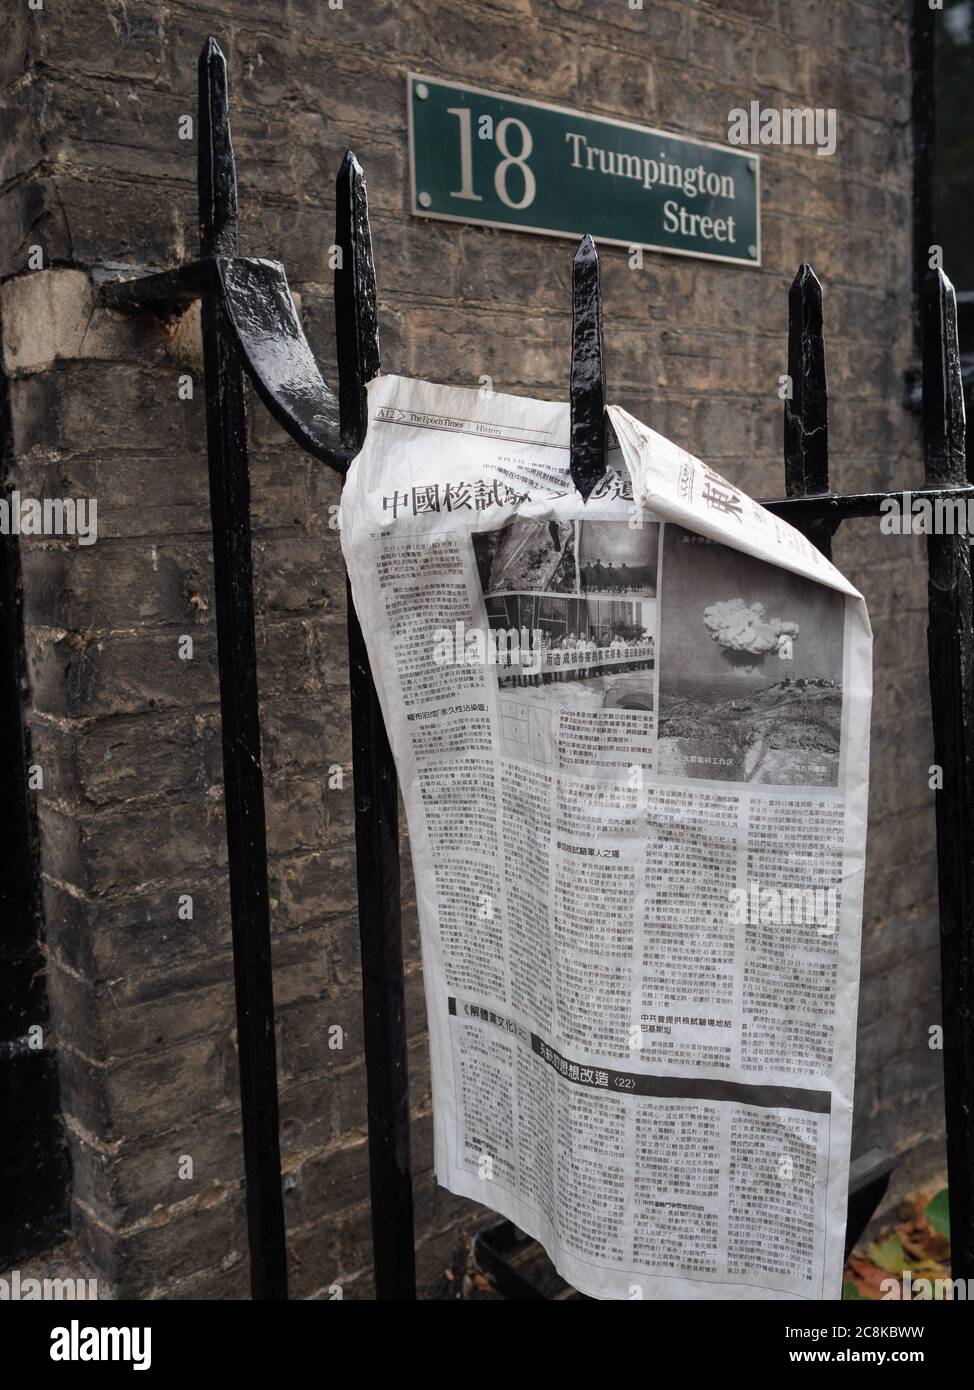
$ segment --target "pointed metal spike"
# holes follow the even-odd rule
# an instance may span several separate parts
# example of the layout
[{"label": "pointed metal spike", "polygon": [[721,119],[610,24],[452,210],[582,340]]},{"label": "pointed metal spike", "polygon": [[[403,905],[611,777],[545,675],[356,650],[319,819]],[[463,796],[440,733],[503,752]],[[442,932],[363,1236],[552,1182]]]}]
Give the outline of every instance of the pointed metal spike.
[{"label": "pointed metal spike", "polygon": [[784,451],[786,495],[805,496],[828,492],[828,399],[823,328],[822,288],[810,265],[802,263],[789,290],[788,374],[791,380],[792,397],[784,401]]},{"label": "pointed metal spike", "polygon": [[574,261],[587,260],[598,260],[597,250],[594,240],[590,234],[585,234],[580,242],[573,259]]},{"label": "pointed metal spike", "polygon": [[233,254],[237,248],[237,193],[235,163],[230,133],[229,110],[229,87],[226,59],[217,41],[210,36],[203,45],[198,64],[198,170],[200,247],[202,255]]},{"label": "pointed metal spike", "polygon": [[[361,953],[369,1160],[375,1294],[380,1301],[414,1301],[416,1296],[415,1248],[410,1149],[410,1111],[404,1004],[397,777],[365,643],[349,586],[347,592],[348,651],[354,781],[356,858]],[[336,187],[336,241],[342,257],[334,282],[342,444],[353,454],[361,449],[368,426],[366,384],[379,370],[376,286],[365,177],[354,154],[349,150],[341,164]]]},{"label": "pointed metal spike", "polygon": [[572,349],[570,387],[570,472],[576,487],[585,501],[606,470],[605,417],[605,389],[603,363],[602,321],[598,255],[592,236],[585,235],[572,260]]},{"label": "pointed metal spike", "polygon": [[377,294],[365,175],[353,152],[349,150],[342,161],[336,182],[336,243],[341,253],[341,266],[336,268],[334,283],[339,379],[340,429],[343,446],[354,453],[362,447],[367,421],[366,384],[379,370]]},{"label": "pointed metal spike", "polygon": [[962,375],[957,332],[956,298],[953,286],[943,270],[935,270],[925,277],[922,294],[923,360],[923,419],[928,483],[953,486],[966,480],[965,459],[965,413]]}]

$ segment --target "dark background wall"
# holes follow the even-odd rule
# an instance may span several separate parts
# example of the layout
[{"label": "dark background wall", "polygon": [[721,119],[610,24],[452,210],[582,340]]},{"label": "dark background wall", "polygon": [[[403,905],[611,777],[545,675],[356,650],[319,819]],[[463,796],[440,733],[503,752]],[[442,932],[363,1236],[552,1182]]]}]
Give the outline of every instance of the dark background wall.
[{"label": "dark background wall", "polygon": [[[801,259],[824,281],[832,399],[833,482],[844,489],[916,482],[922,474],[916,421],[900,405],[912,345],[908,15],[900,0],[694,0],[629,10],[626,0],[347,0],[339,11],[317,0],[267,7],[254,0],[77,0],[31,12],[25,0],[6,0],[0,71],[5,106],[0,221],[4,348],[12,417],[12,481],[24,494],[97,496],[100,538],[94,547],[21,539],[34,755],[46,777],[37,794],[50,995],[72,1168],[72,1228],[103,1282],[125,1295],[243,1297],[248,1291],[227,910],[212,586],[197,326],[126,322],[99,309],[91,277],[108,265],[160,268],[195,253],[195,143],[178,139],[179,116],[195,112],[195,62],[205,36],[215,34],[229,57],[244,251],[283,259],[313,346],[332,377],[333,176],[350,145],[368,173],[380,290],[383,364],[390,371],[535,395],[564,396],[569,369],[570,242],[416,220],[406,212],[405,71],[414,69],[723,141],[729,109],[749,103],[837,107],[837,153],[773,148],[762,151],[764,265],[759,272],[652,254],[636,272],[620,247],[602,253],[611,397],[760,497],[782,492],[780,374],[786,370],[786,289]],[[257,405],[251,421],[260,653],[289,1239],[294,1297],[342,1284],[346,1297],[369,1297],[370,1259],[341,561],[332,478],[288,443]],[[872,806],[864,938],[856,1149],[884,1140],[903,1152],[898,1189],[936,1180],[943,1166],[939,1055],[927,1046],[938,1008],[935,870],[925,654],[925,571],[920,542],[880,536],[876,524],[856,523],[838,542],[837,561],[866,594],[877,640]],[[481,1211],[438,1191],[432,1176],[428,1067],[415,924],[407,876],[408,992],[420,1270],[428,1282]],[[181,373],[196,375],[195,399],[179,399]],[[193,896],[192,922],[176,916],[181,894]],[[344,1049],[328,1048],[330,1025],[344,1028]],[[194,637],[193,660],[178,657],[182,635]],[[28,269],[33,245],[43,247],[43,270]],[[344,789],[328,784],[336,764],[347,769]]]}]

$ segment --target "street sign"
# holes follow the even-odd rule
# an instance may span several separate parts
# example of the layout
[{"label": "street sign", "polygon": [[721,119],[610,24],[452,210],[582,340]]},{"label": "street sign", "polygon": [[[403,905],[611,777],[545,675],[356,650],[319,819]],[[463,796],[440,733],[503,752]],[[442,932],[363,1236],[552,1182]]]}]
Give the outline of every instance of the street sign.
[{"label": "street sign", "polygon": [[760,261],[759,158],[754,154],[636,125],[410,73],[408,96],[412,211],[415,215],[576,238],[589,231],[598,241],[759,267]]}]

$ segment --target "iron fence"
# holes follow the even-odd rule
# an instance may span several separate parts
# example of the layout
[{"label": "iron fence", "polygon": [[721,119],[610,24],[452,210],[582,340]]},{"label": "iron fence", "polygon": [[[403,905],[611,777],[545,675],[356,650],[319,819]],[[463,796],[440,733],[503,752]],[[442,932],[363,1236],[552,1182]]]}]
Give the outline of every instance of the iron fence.
[{"label": "iron fence", "polygon": [[[342,475],[363,443],[367,427],[365,383],[379,370],[377,295],[364,175],[350,152],[337,175],[337,242],[343,257],[335,281],[338,395],[325,384],[303,334],[282,265],[238,255],[236,178],[230,132],[226,62],[211,38],[199,63],[199,156],[200,258],[170,271],[105,285],[105,303],[128,312],[171,312],[201,298],[232,931],[252,1293],[255,1299],[287,1298],[286,1250],[280,1162],[266,842],[254,620],[244,372],[264,404],[298,444]],[[397,778],[359,625],[349,593],[348,637],[375,1291],[379,1300],[412,1300],[416,1294],[401,918]],[[962,534],[929,538],[929,662],[935,755],[945,772],[937,808],[946,1117],[954,1278],[974,1276],[974,952],[974,735],[972,731],[972,603],[969,543]],[[893,491],[838,495],[828,487],[828,411],[821,287],[809,265],[801,265],[789,295],[788,371],[794,392],[784,406],[784,496],[764,505],[802,531],[825,555],[842,520],[876,516]],[[912,498],[973,500],[964,465],[964,415],[954,293],[942,271],[930,276],[923,297],[923,404],[926,480]],[[584,237],[573,261],[570,474],[585,499],[606,472],[606,397],[598,256],[592,238]],[[874,1150],[853,1162],[849,1207],[849,1239],[862,1231],[887,1184],[893,1156]],[[479,1249],[510,1298],[539,1297],[506,1264],[509,1222],[482,1237]]]}]

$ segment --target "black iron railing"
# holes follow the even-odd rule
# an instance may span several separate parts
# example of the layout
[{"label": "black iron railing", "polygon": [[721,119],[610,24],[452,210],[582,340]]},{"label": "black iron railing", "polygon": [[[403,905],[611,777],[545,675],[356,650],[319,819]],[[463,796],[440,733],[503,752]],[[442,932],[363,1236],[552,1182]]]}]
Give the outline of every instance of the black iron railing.
[{"label": "black iron railing", "polygon": [[[250,495],[243,369],[272,415],[301,446],[343,475],[365,438],[365,382],[378,371],[377,302],[364,173],[350,152],[338,172],[336,243],[343,255],[335,286],[339,389],[337,398],[323,380],[300,325],[283,269],[277,262],[238,256],[236,174],[230,133],[227,69],[220,47],[209,39],[199,61],[199,153],[200,259],[166,272],[105,285],[105,302],[118,310],[167,312],[201,299],[231,914],[251,1284],[255,1300],[288,1297],[280,1157],[264,795],[262,779],[250,526]],[[349,594],[348,617],[358,889],[362,948],[369,1147],[377,1296],[386,1299],[415,1297],[401,926],[396,775],[358,622]]]},{"label": "black iron railing", "polygon": [[[337,178],[337,243],[343,255],[335,278],[338,396],[324,383],[301,328],[281,265],[237,254],[235,173],[229,125],[226,65],[217,43],[209,40],[200,58],[200,259],[171,271],[105,286],[106,303],[123,310],[167,312],[199,297],[202,304],[229,868],[252,1291],[255,1299],[287,1298],[287,1282],[279,1146],[266,852],[255,643],[243,370],[268,409],[298,443],[342,475],[363,444],[367,425],[365,384],[379,369],[376,289],[364,176],[353,155],[347,155]],[[416,1295],[404,1006],[396,774],[359,625],[349,594],[348,629],[375,1285],[378,1299],[412,1299]],[[945,778],[937,803],[948,1150],[954,1277],[974,1275],[974,1034],[971,1027],[974,986],[972,902],[974,898],[971,575],[968,541],[962,536],[930,537],[930,674],[935,750]],[[837,495],[829,490],[826,381],[821,288],[809,266],[801,266],[789,296],[789,370],[793,394],[785,404],[785,492],[764,505],[802,530],[825,555],[841,520],[877,515],[892,492]],[[962,398],[953,290],[940,272],[931,277],[923,305],[926,484],[912,498],[974,500],[964,468]],[[607,439],[598,258],[591,238],[585,237],[573,265],[570,471],[578,491],[587,498],[605,471]],[[849,1232],[861,1232],[888,1182],[892,1156],[874,1151],[853,1164]]]}]

